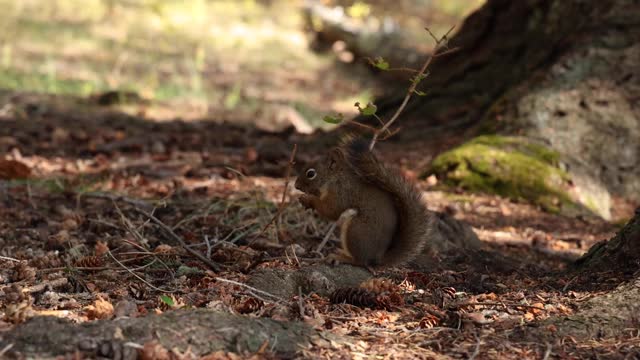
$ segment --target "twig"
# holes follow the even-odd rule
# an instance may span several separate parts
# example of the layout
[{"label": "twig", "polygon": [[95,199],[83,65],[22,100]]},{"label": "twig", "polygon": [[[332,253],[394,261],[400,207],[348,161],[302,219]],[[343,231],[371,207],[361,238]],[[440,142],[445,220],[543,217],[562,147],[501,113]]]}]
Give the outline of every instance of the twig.
[{"label": "twig", "polygon": [[152,208],[152,205],[145,201],[131,198],[123,195],[119,195],[102,192],[89,192],[83,193],[78,194],[78,199],[84,197],[88,197],[107,200],[116,201],[122,201],[136,207],[145,208]]},{"label": "twig", "polygon": [[53,288],[51,289],[58,288],[64,286],[68,284],[68,280],[65,276],[60,278],[48,281],[25,288],[24,291],[28,293],[37,293],[43,290],[48,287]]},{"label": "twig", "polygon": [[330,227],[322,241],[318,246],[315,251],[316,252],[320,253],[321,251],[329,240],[335,229],[337,225],[337,222],[333,222]]},{"label": "twig", "polygon": [[301,318],[304,318],[305,311],[304,308],[304,303],[302,297],[302,295],[301,286],[298,286],[298,303],[300,315]]},{"label": "twig", "polygon": [[210,258],[212,250],[212,248],[209,239],[208,235],[205,234],[204,238],[207,248],[206,258]]},{"label": "twig", "polygon": [[478,355],[480,351],[481,338],[476,335],[477,342],[475,347],[474,351],[469,358],[469,360],[474,360]]},{"label": "twig", "polygon": [[537,306],[521,304],[517,304],[500,302],[470,302],[466,303],[456,304],[451,307],[456,308],[461,308],[461,307],[477,305],[482,306],[489,306],[518,307],[535,309],[545,311],[547,310],[543,308],[538,306]]},{"label": "twig", "polygon": [[345,121],[349,124],[353,124],[360,127],[364,128],[374,133],[378,130],[375,127],[368,125],[352,120],[347,120]]},{"label": "twig", "polygon": [[1,256],[0,255],[0,260],[3,260],[17,262],[21,262],[21,260],[9,257]]},{"label": "twig", "polygon": [[316,252],[320,252],[325,245],[336,226],[340,225],[340,226],[357,214],[356,210],[351,208],[342,212],[340,216],[331,226],[324,239],[319,245],[316,250]]},{"label": "twig", "polygon": [[177,291],[165,290],[161,289],[151,284],[135,273],[135,272],[128,268],[116,258],[115,257],[111,252],[112,251],[107,251],[107,254],[119,265],[139,280],[146,284],[148,286],[158,291],[168,293],[174,293]]},{"label": "twig", "polygon": [[277,296],[250,286],[243,283],[218,277],[213,278],[218,281],[224,282],[236,285],[247,289],[253,292],[267,296],[272,298],[280,302],[286,302],[281,298]]},{"label": "twig", "polygon": [[146,216],[159,226],[165,233],[169,237],[179,243],[181,247],[204,263],[217,273],[221,270],[219,265],[215,263],[211,260],[203,255],[199,252],[187,246],[187,245],[182,238],[175,234],[175,232],[165,224],[153,215],[139,208],[135,207],[134,206],[134,210]]},{"label": "twig", "polygon": [[9,343],[9,344],[5,346],[1,351],[0,349],[0,358],[10,350],[14,345],[14,343]]},{"label": "twig", "polygon": [[297,150],[297,144],[294,144],[288,165],[286,173],[286,178],[282,195],[280,204],[276,213],[268,223],[267,223],[258,236],[259,237],[263,235],[270,225],[276,222],[276,227],[278,230],[281,215],[284,210],[289,204],[285,204],[286,195],[290,179],[291,170],[295,163],[295,157]]},{"label": "twig", "polygon": [[563,293],[567,292],[567,290],[572,283],[578,278],[578,275],[576,275],[568,281],[565,285],[562,290]]},{"label": "twig", "polygon": [[446,48],[446,43],[447,37],[453,30],[456,26],[452,26],[449,31],[439,39],[436,38],[427,27],[426,29],[436,42],[436,45],[432,54],[425,62],[413,79],[412,83],[407,92],[400,106],[396,111],[388,122],[373,135],[369,148],[372,151],[380,135],[386,131],[394,123],[405,108],[420,82],[420,78],[424,76],[425,72],[428,68],[436,56],[438,56],[441,50]]},{"label": "twig", "polygon": [[552,352],[552,345],[551,343],[547,343],[547,348],[543,357],[543,360],[548,360]]},{"label": "twig", "polygon": [[[147,241],[144,236],[137,231],[131,222],[124,214],[121,210],[117,203],[113,200],[113,204],[121,219],[122,224],[123,223],[127,230],[136,240],[142,244],[146,244],[148,242]],[[143,250],[147,250],[146,248],[142,247]]]}]

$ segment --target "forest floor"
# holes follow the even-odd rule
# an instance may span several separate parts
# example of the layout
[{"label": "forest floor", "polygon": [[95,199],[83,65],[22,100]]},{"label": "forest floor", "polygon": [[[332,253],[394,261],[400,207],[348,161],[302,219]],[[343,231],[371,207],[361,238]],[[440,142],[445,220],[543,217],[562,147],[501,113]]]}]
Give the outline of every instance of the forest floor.
[{"label": "forest floor", "polygon": [[[404,268],[376,274],[387,281],[382,287],[395,296],[370,301],[350,299],[357,305],[337,304],[336,297],[302,294],[278,300],[232,282],[247,283],[255,272],[266,269],[300,270],[319,261],[312,251],[331,226],[300,207],[295,201],[283,211],[279,226],[269,225],[281,202],[289,154],[297,136],[211,122],[151,121],[83,100],[22,95],[13,95],[0,120],[0,150],[9,161],[1,162],[0,173],[5,179],[28,176],[27,180],[5,180],[0,183],[0,305],[0,353],[11,354],[13,344],[2,341],[29,317],[47,315],[68,319],[74,323],[109,322],[118,317],[138,318],[196,308],[210,308],[247,317],[306,323],[314,329],[346,338],[346,343],[329,342],[300,349],[299,355],[318,358],[497,358],[582,358],[587,357],[612,358],[638,355],[638,329],[610,338],[585,341],[564,337],[548,343],[531,343],[510,334],[513,329],[541,323],[545,319],[570,315],[586,300],[611,289],[622,279],[600,274],[598,278],[569,278],[561,271],[597,241],[611,238],[620,227],[595,218],[570,218],[547,213],[530,205],[492,196],[439,190],[434,179],[418,181],[432,210],[447,212],[471,224],[487,249],[518,260],[518,270],[501,273],[473,270],[463,264],[452,270],[423,273]],[[430,150],[410,151],[389,146],[383,150],[385,160],[399,163],[409,177],[416,158],[427,156]],[[245,357],[278,358],[284,356],[266,342],[258,350],[238,349]],[[217,273],[175,241],[175,235],[221,268]],[[204,355],[195,347],[166,349],[175,358]],[[151,340],[138,351],[152,359],[164,348]],[[235,358],[224,351],[210,354],[210,359]],[[324,255],[337,246],[335,240],[323,250]],[[301,145],[298,158],[310,156]]]},{"label": "forest floor", "polygon": [[[298,144],[297,160],[312,157],[304,136],[280,131],[295,118],[304,118],[314,127],[325,126],[316,120],[329,113],[355,114],[354,101],[368,102],[380,86],[363,66],[339,62],[333,53],[317,54],[309,50],[297,16],[289,17],[289,1],[263,1],[274,6],[259,5],[258,1],[133,2],[62,0],[54,2],[0,0],[5,13],[0,61],[0,88],[11,89],[0,93],[0,358],[22,352],[41,358],[127,358],[105,336],[146,359],[337,358],[519,358],[637,358],[640,341],[637,327],[613,336],[587,340],[554,335],[555,327],[544,320],[574,315],[590,298],[609,292],[629,274],[568,275],[564,270],[593,244],[612,237],[634,210],[632,206],[616,200],[614,223],[590,217],[573,218],[547,213],[533,206],[499,197],[442,189],[435,179],[415,179],[437,152],[460,140],[449,133],[440,144],[379,144],[384,162],[395,163],[424,190],[429,209],[446,212],[472,225],[487,250],[516,260],[516,269],[501,272],[489,267],[482,270],[463,262],[452,268],[420,272],[404,267],[376,274],[376,279],[337,295],[302,292],[286,296],[260,292],[258,274],[271,271],[298,273],[316,267],[323,259],[313,251],[332,226],[293,201],[281,211],[281,221],[272,222],[281,203],[292,146]],[[410,19],[404,26],[428,23],[437,35],[482,1],[435,1],[429,2],[450,7],[447,14],[425,11],[427,17]],[[194,315],[198,318],[163,324],[151,332],[133,331],[126,321],[176,317]],[[297,338],[306,331],[288,329],[296,323],[322,338],[290,346],[278,333]],[[550,336],[543,342],[534,342],[522,333],[541,326]],[[412,13],[415,1],[395,1],[390,13]],[[229,323],[197,323],[209,313],[233,316]],[[241,334],[257,326],[273,326],[245,344]],[[326,255],[338,246],[334,235],[321,254]],[[40,315],[51,316],[66,322],[39,323]],[[86,347],[82,335],[106,341]],[[201,340],[204,333],[224,339],[222,343]],[[289,182],[286,203],[296,196]],[[368,11],[365,1],[351,11]],[[24,90],[60,94],[56,96],[28,93]],[[362,271],[340,267],[351,274]]]}]

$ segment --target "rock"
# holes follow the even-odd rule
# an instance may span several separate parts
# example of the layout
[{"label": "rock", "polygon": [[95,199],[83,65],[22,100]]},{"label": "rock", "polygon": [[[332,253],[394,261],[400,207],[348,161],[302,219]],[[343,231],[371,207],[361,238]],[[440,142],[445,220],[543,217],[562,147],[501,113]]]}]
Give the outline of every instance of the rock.
[{"label": "rock", "polygon": [[327,296],[334,290],[341,287],[350,287],[357,286],[365,280],[371,277],[371,274],[363,268],[343,264],[335,266],[319,265],[303,268],[293,271],[289,270],[271,269],[261,269],[252,273],[248,284],[261,290],[267,292],[285,299],[298,294],[298,286],[304,295],[313,292],[323,296]]},{"label": "rock", "polygon": [[[253,318],[215,311],[199,309],[186,311],[172,311],[159,315],[151,315],[139,318],[124,318],[75,324],[68,320],[49,316],[33,318],[0,335],[0,349],[7,349],[7,358],[52,358],[79,350],[84,352],[87,358],[94,358],[110,349],[123,350],[129,342],[143,344],[153,339],[157,339],[163,347],[183,352],[189,350],[198,356],[221,350],[236,352],[257,352],[266,340],[277,358],[293,358],[300,350],[313,344],[327,343],[322,338],[332,341],[340,341],[339,337],[326,333],[321,333],[302,323],[296,322],[282,322],[269,319]],[[157,336],[157,334],[179,327],[181,336]]]}]

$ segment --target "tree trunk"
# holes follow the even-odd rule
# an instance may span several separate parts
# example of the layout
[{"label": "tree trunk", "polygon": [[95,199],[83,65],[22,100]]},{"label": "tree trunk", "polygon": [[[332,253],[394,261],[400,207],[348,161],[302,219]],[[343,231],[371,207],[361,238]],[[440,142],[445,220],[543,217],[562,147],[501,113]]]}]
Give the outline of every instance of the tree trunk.
[{"label": "tree trunk", "polygon": [[[417,131],[405,132],[399,136],[410,136],[435,125],[444,125],[448,127],[465,127],[476,124],[482,119],[485,112],[509,89],[535,75],[536,71],[549,68],[559,57],[584,41],[592,41],[588,35],[599,33],[606,24],[605,17],[616,1],[608,0],[595,2],[579,0],[488,0],[483,7],[468,17],[459,31],[450,41],[451,47],[460,47],[459,51],[436,60],[430,69],[430,75],[421,85],[423,91],[428,91],[429,95],[425,97],[415,97],[408,106],[403,116],[403,125]],[[396,93],[378,101],[379,115],[391,115],[402,101],[404,93]]]},{"label": "tree trunk", "polygon": [[627,223],[621,231],[613,238],[607,241],[603,241],[596,244],[581,258],[576,262],[577,270],[581,272],[618,271],[632,274],[640,269],[640,208],[638,208],[633,219]]},{"label": "tree trunk", "polygon": [[[433,164],[444,165],[438,169],[430,169],[444,182],[465,188],[470,184],[477,186],[471,190],[487,191],[514,198],[525,198],[545,208],[567,214],[592,213],[610,220],[612,199],[616,196],[640,204],[640,78],[636,72],[640,65],[640,2],[632,0],[608,0],[595,2],[579,0],[489,0],[484,6],[466,19],[460,30],[450,41],[451,46],[460,47],[458,52],[436,59],[431,68],[429,77],[420,84],[420,90],[429,93],[424,97],[414,96],[397,122],[403,129],[394,139],[408,141],[460,143],[477,134],[519,135],[520,139],[483,138],[457,153],[449,153],[446,159],[436,158]],[[510,157],[515,150],[502,145],[522,142],[521,148],[528,149],[537,144],[547,148],[553,160],[535,158],[525,151],[517,156],[524,157],[540,171],[536,173],[527,172],[524,177]],[[405,96],[404,91],[394,90],[394,94],[376,101],[379,116],[386,120],[395,112]],[[555,183],[532,188],[518,179],[550,179],[549,174],[557,175]],[[475,171],[488,165],[500,170],[500,174]],[[510,193],[491,186],[506,183]],[[361,117],[356,120],[373,124],[371,117]],[[479,147],[488,151],[478,154]],[[408,86],[403,80],[398,86]]]},{"label": "tree trunk", "polygon": [[[621,231],[612,239],[595,244],[583,257],[576,262],[572,273],[567,274],[569,281],[567,288],[573,287],[572,282],[579,283],[578,288],[586,287],[591,291],[596,287],[605,287],[615,285],[615,288],[595,296],[578,304],[575,313],[565,317],[552,317],[539,324],[534,328],[526,327],[516,330],[516,334],[520,332],[531,341],[550,341],[570,335],[573,339],[588,339],[618,336],[629,329],[637,329],[640,311],[640,254],[640,208],[638,208],[633,219],[627,223]],[[614,278],[618,280],[614,283],[603,281],[603,277],[610,279]],[[554,331],[549,331],[551,325]],[[629,281],[620,282],[624,279]]]}]

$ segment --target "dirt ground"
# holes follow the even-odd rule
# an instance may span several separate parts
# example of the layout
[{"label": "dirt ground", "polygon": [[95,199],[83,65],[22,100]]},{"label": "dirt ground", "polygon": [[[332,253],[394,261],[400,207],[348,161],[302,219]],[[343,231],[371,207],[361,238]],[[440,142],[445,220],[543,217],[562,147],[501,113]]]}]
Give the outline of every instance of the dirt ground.
[{"label": "dirt ground", "polygon": [[[314,330],[346,340],[307,344],[294,355],[312,358],[632,358],[639,356],[637,327],[613,337],[587,340],[567,336],[553,339],[554,325],[542,325],[545,319],[572,315],[586,300],[610,290],[629,274],[601,274],[597,277],[569,277],[561,271],[596,242],[612,237],[620,226],[594,218],[569,218],[543,212],[533,206],[496,197],[441,190],[435,179],[417,180],[433,210],[446,212],[471,224],[487,249],[516,260],[516,269],[505,271],[472,268],[462,261],[453,269],[419,272],[406,268],[388,270],[361,286],[326,295],[303,293],[280,299],[246,286],[256,272],[268,270],[297,271],[320,262],[313,250],[331,226],[293,202],[282,211],[281,220],[271,224],[281,201],[291,146],[303,140],[299,135],[266,132],[214,122],[153,121],[79,99],[52,100],[25,94],[4,94],[10,98],[0,117],[0,153],[6,154],[2,168],[0,190],[0,355],[14,355],[18,345],[2,341],[35,315],[51,315],[80,324],[110,322],[117,318],[143,318],[204,307],[249,318],[304,323]],[[214,352],[204,354],[198,346],[166,348],[148,339],[137,348],[142,358],[283,358],[276,345],[266,342],[245,349],[231,341]],[[415,177],[422,162],[429,162],[431,149],[407,150],[396,145],[383,147],[384,160],[400,164],[406,176]],[[553,341],[535,344],[514,329],[545,326]],[[77,350],[54,354],[69,358],[116,357],[112,354]],[[310,156],[302,144],[298,150],[299,160]],[[633,208],[619,206],[619,213],[629,217]],[[333,241],[322,251],[325,255],[338,245]],[[192,254],[204,254],[211,266]],[[171,330],[180,333],[189,323]],[[191,251],[180,245],[175,238],[180,238]],[[286,195],[294,194],[290,184]]]}]

